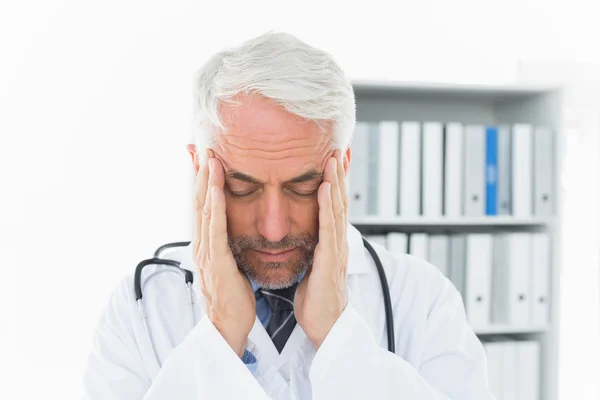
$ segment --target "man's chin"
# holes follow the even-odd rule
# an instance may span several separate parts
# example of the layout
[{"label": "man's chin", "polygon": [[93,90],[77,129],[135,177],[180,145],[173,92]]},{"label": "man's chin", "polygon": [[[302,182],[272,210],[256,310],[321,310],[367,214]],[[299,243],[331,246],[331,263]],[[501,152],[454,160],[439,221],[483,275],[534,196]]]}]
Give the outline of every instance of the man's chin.
[{"label": "man's chin", "polygon": [[289,287],[299,281],[300,277],[304,275],[306,268],[302,268],[297,265],[289,266],[291,265],[281,264],[269,263],[265,265],[261,265],[257,268],[253,267],[243,271],[250,280],[264,289],[274,290]]},{"label": "man's chin", "polygon": [[292,271],[288,268],[280,267],[282,268],[269,268],[265,270],[257,271],[252,271],[252,273],[246,273],[248,278],[264,289],[271,290],[275,290],[289,287],[296,283],[303,274],[295,271]]},{"label": "man's chin", "polygon": [[271,242],[262,237],[240,236],[233,238],[229,238],[229,245],[238,268],[255,284],[266,289],[279,289],[292,286],[301,278],[312,263],[316,242],[309,234],[301,234],[293,236],[287,236],[279,242]]}]

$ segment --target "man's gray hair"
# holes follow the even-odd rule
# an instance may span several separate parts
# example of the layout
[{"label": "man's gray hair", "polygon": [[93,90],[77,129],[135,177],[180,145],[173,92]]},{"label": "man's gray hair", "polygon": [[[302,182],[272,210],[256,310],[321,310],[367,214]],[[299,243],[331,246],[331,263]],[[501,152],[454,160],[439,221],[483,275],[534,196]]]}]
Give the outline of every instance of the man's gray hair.
[{"label": "man's gray hair", "polygon": [[250,95],[257,94],[272,100],[291,113],[305,119],[311,120],[318,124],[324,133],[330,128],[332,135],[332,148],[344,150],[350,145],[356,119],[356,109],[354,92],[351,84],[340,67],[329,53],[310,46],[288,33],[269,32],[247,41],[236,47],[217,53],[208,60],[197,73],[194,84],[193,135],[198,153],[202,154],[202,149],[214,146],[219,132],[225,129],[218,113],[220,102],[233,102],[232,97],[240,93]]}]

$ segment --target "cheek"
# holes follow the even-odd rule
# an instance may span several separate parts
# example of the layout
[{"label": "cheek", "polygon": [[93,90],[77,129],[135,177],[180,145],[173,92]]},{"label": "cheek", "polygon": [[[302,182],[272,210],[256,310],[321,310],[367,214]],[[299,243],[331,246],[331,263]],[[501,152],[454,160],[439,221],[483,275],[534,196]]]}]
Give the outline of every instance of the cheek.
[{"label": "cheek", "polygon": [[292,203],[290,209],[290,213],[294,228],[294,231],[305,232],[315,236],[318,229],[318,213],[319,211],[317,199],[315,197],[314,201],[299,203]]},{"label": "cheek", "polygon": [[231,237],[242,235],[250,235],[254,234],[253,227],[255,219],[254,210],[252,203],[244,203],[233,200],[226,196],[226,207],[227,225],[228,235]]}]

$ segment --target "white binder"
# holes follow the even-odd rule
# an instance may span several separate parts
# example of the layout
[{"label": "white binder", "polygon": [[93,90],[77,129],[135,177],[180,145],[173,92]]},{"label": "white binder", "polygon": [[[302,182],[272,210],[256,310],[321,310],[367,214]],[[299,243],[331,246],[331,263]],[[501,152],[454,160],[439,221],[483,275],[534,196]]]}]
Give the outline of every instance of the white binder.
[{"label": "white binder", "polygon": [[544,326],[549,323],[550,311],[549,313],[550,306],[549,302],[550,296],[550,276],[551,258],[550,239],[548,234],[544,232],[534,232],[531,239],[532,241],[531,281],[530,312],[532,325],[537,326]]},{"label": "white binder", "polygon": [[485,192],[486,142],[485,127],[482,125],[466,125],[465,130],[465,143],[464,192],[464,216],[485,216]]},{"label": "white binder", "polygon": [[546,128],[540,127],[536,127],[534,134],[534,174],[533,178],[534,182],[534,214],[537,216],[549,216],[553,214],[554,202],[553,184],[554,168],[554,151],[552,131]]},{"label": "white binder", "polygon": [[531,294],[530,283],[531,239],[531,234],[527,232],[497,233],[494,242],[493,293],[492,308],[492,319],[493,323],[520,327],[529,326],[530,322],[530,302],[529,298]]},{"label": "white binder", "polygon": [[449,268],[449,278],[452,282],[457,290],[460,292],[463,299],[463,303],[465,303],[465,280],[466,276],[465,272],[466,266],[466,238],[464,234],[454,234],[449,237],[449,257],[450,261]]},{"label": "white binder", "polygon": [[512,206],[513,216],[518,217],[530,217],[532,214],[533,192],[532,166],[532,126],[527,124],[514,124],[511,140],[512,142],[512,182],[513,186],[512,195]]},{"label": "white binder", "polygon": [[422,154],[423,166],[422,170],[423,188],[422,198],[423,210],[423,215],[427,217],[439,217],[442,215],[443,189],[443,155],[444,151],[443,134],[443,128],[441,122],[425,122],[423,125],[423,139]]},{"label": "white binder", "polygon": [[468,321],[474,329],[488,327],[490,323],[491,299],[492,259],[492,249],[493,239],[492,234],[476,233],[466,235],[467,244],[466,249],[466,262],[465,305]]},{"label": "white binder", "polygon": [[367,188],[367,215],[377,215],[379,212],[379,160],[380,141],[379,138],[380,133],[379,130],[379,125],[375,123],[368,123],[368,147]]},{"label": "white binder", "polygon": [[450,217],[458,217],[462,215],[463,205],[463,182],[464,138],[463,125],[460,123],[447,123],[445,131],[444,168],[444,215]]},{"label": "white binder", "polygon": [[503,390],[502,399],[507,400],[526,400],[519,397],[517,377],[518,357],[518,350],[517,348],[518,342],[510,340],[507,340],[503,342],[503,350],[502,348],[503,358],[502,364],[503,370]]},{"label": "white binder", "polygon": [[516,367],[514,371],[515,375],[515,384],[517,396],[515,399],[540,400],[540,346],[539,342],[533,341],[520,341],[516,343]]},{"label": "white binder", "polygon": [[350,164],[349,177],[349,217],[361,217],[367,215],[367,204],[368,182],[369,179],[368,172],[369,161],[368,156],[369,145],[368,138],[369,132],[368,123],[359,121],[356,123],[351,146],[352,156],[352,160]]},{"label": "white binder", "polygon": [[504,365],[503,367],[504,358],[503,351],[505,346],[503,342],[484,342],[483,346],[486,353],[487,360],[488,382],[488,386],[493,396],[498,400],[503,399],[504,373]]},{"label": "white binder", "polygon": [[399,147],[399,123],[396,121],[379,121],[379,153],[378,162],[379,166],[378,183],[378,216],[385,217],[393,217],[397,215],[398,211],[398,201]]},{"label": "white binder", "polygon": [[389,251],[396,254],[406,254],[408,251],[408,236],[406,233],[396,232],[392,232],[387,234],[386,239],[386,246]]},{"label": "white binder", "polygon": [[409,238],[409,254],[427,261],[428,255],[428,238],[427,234],[423,233],[412,233]]},{"label": "white binder", "polygon": [[511,134],[510,127],[506,125],[500,125],[498,131],[498,149],[497,164],[498,178],[497,182],[498,188],[497,194],[498,198],[498,206],[497,211],[498,215],[510,215],[512,210],[511,203]]},{"label": "white binder", "polygon": [[447,277],[449,276],[449,239],[448,235],[438,234],[433,235],[428,235],[428,261],[433,265],[438,268],[443,275]]},{"label": "white binder", "polygon": [[400,143],[400,200],[399,205],[400,215],[404,217],[420,216],[421,198],[421,127],[419,122],[402,122],[401,126]]}]

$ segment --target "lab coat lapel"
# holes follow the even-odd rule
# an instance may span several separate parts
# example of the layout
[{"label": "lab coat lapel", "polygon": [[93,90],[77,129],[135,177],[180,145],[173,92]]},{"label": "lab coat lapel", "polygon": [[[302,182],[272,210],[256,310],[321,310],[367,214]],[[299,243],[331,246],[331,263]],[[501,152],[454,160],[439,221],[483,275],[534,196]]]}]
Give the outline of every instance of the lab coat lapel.
[{"label": "lab coat lapel", "polygon": [[348,257],[348,280],[347,284],[348,290],[348,300],[356,310],[360,313],[364,312],[364,305],[363,297],[364,293],[359,289],[359,280],[358,276],[368,273],[373,270],[373,263],[370,259],[368,252],[364,246],[362,234],[353,226],[348,223],[347,232],[348,248],[349,252]]},{"label": "lab coat lapel", "polygon": [[366,250],[362,240],[362,234],[352,225],[348,224],[347,229],[348,255],[348,276],[367,273],[370,271],[370,267],[367,263],[367,258],[365,254]]},{"label": "lab coat lapel", "polygon": [[279,354],[272,340],[264,327],[258,317],[256,317],[253,327],[250,332],[248,339],[251,344],[250,351],[254,354],[256,358],[271,365],[275,365],[279,356]]},{"label": "lab coat lapel", "polygon": [[250,351],[260,360],[274,366],[279,369],[288,362],[291,357],[296,353],[306,338],[304,331],[297,322],[281,353],[278,352],[272,340],[263,325],[257,317],[250,333],[248,339],[252,344]]},{"label": "lab coat lapel", "polygon": [[281,369],[299,349],[302,344],[305,341],[306,335],[298,322],[295,327],[282,350],[281,354],[279,354],[275,365],[277,369]]}]

